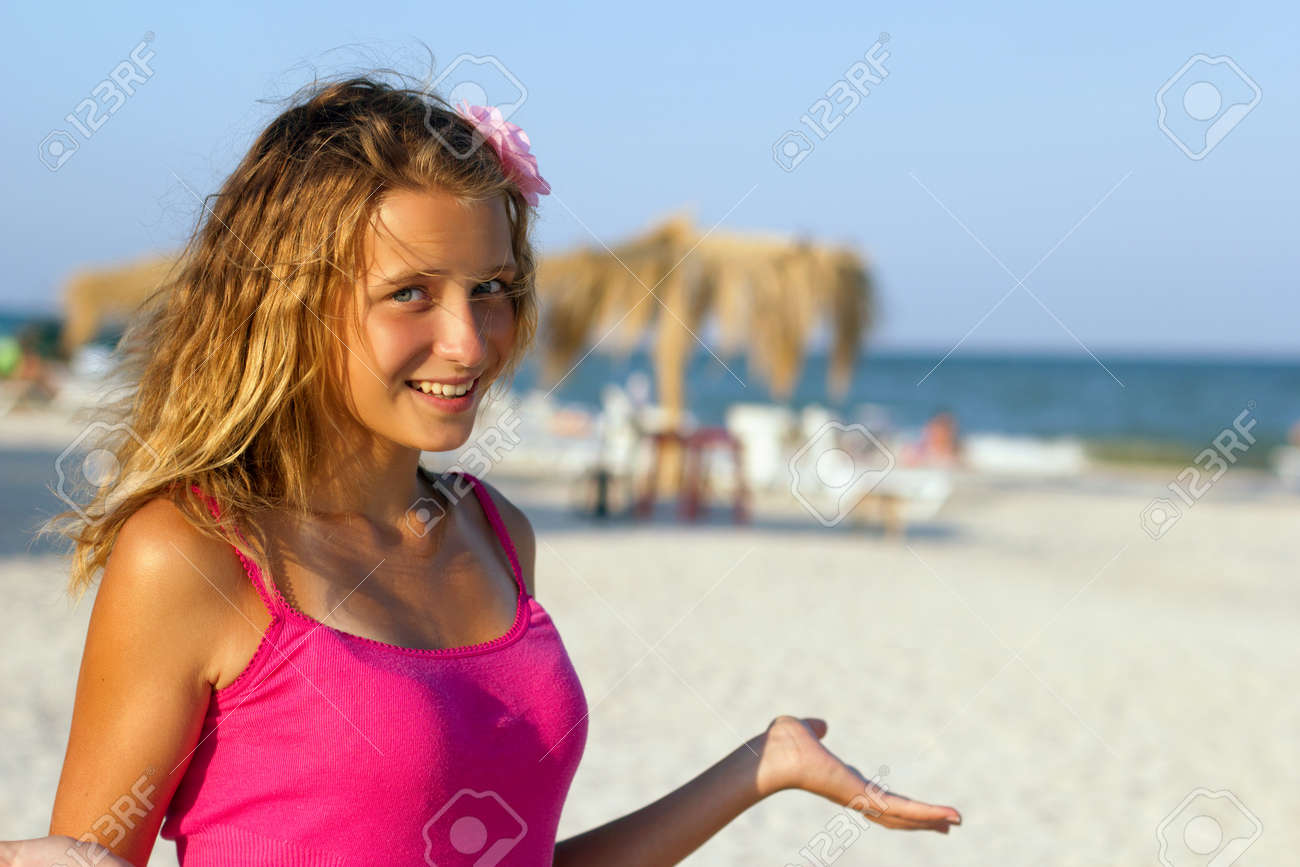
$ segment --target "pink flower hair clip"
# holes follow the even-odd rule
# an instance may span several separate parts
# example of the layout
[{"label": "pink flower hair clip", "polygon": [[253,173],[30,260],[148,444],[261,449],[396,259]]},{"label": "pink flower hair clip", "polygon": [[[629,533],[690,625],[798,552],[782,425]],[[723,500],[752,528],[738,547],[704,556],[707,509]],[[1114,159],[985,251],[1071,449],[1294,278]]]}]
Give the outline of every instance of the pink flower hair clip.
[{"label": "pink flower hair clip", "polygon": [[537,159],[530,151],[530,140],[526,133],[518,126],[505,120],[498,108],[491,106],[473,106],[462,100],[457,108],[457,112],[471,122],[486,141],[490,142],[501,160],[507,174],[518,186],[529,205],[536,207],[539,201],[538,194],[547,195],[551,192],[550,185],[539,175]]}]

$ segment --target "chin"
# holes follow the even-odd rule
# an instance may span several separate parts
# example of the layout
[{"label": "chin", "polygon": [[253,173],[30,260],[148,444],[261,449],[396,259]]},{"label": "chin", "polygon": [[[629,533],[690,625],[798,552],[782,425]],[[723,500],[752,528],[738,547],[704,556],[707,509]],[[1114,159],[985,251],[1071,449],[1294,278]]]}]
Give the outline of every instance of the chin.
[{"label": "chin", "polygon": [[447,452],[456,450],[468,442],[472,433],[475,419],[475,415],[468,415],[464,418],[441,423],[434,429],[428,429],[416,433],[408,444],[422,451],[429,452]]}]

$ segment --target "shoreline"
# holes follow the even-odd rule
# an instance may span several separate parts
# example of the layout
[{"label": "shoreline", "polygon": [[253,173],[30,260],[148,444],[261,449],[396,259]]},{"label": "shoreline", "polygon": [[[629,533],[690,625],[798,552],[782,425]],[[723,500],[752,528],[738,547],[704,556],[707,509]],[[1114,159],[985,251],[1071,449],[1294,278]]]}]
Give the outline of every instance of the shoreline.
[{"label": "shoreline", "polygon": [[[1127,439],[1121,447],[1112,439],[1088,439],[1077,437],[1027,437],[988,432],[970,431],[963,436],[985,442],[1025,443],[1033,447],[1065,443],[1081,446],[1086,465],[1079,474],[1110,471],[1140,474],[1159,474],[1187,466],[1208,443],[1186,448],[1176,443]],[[95,419],[82,416],[89,411],[84,406],[73,409],[20,409],[0,416],[0,449],[60,452],[80,436]],[[1269,464],[1271,453],[1276,444],[1260,442],[1241,454],[1232,468],[1234,474],[1257,473],[1260,477],[1277,478]]]}]

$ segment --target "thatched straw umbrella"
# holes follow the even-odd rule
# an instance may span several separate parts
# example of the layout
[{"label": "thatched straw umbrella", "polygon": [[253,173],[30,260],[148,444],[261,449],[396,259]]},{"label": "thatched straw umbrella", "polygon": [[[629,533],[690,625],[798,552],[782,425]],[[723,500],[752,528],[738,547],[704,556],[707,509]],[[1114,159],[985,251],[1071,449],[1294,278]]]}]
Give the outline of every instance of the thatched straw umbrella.
[{"label": "thatched straw umbrella", "polygon": [[133,315],[142,301],[163,282],[174,260],[166,257],[150,257],[119,266],[83,269],[73,274],[66,283],[62,300],[66,319],[61,341],[64,352],[70,353],[96,336],[101,328],[108,323],[123,323]]},{"label": "thatched straw umbrella", "polygon": [[[829,323],[832,341],[827,387],[837,398],[846,393],[862,341],[872,322],[873,289],[866,264],[854,250],[778,236],[697,231],[687,216],[674,216],[639,237],[610,248],[590,247],[540,260],[538,282],[544,313],[541,332],[544,376],[553,382],[566,373],[577,355],[597,340],[625,353],[653,328],[652,354],[658,401],[668,427],[679,427],[686,406],[685,381],[687,365],[704,324],[714,318],[719,326],[721,355],[734,355],[741,349],[777,397],[788,397],[799,377],[814,328],[822,319]],[[659,487],[672,489],[682,458],[671,446],[663,456]]]},{"label": "thatched straw umbrella", "polygon": [[675,216],[641,236],[609,249],[588,247],[540,260],[538,282],[544,313],[541,340],[545,375],[552,381],[565,373],[578,354],[607,333],[604,343],[624,352],[654,328],[653,361],[659,402],[671,419],[679,419],[685,407],[685,370],[698,336],[708,319],[715,316],[720,330],[719,353],[725,356],[743,350],[777,397],[788,397],[800,373],[814,327],[823,319],[829,323],[832,339],[828,387],[836,397],[846,392],[863,337],[871,325],[873,295],[870,277],[862,259],[854,250],[777,236],[730,234],[716,231],[701,235],[686,216]]}]

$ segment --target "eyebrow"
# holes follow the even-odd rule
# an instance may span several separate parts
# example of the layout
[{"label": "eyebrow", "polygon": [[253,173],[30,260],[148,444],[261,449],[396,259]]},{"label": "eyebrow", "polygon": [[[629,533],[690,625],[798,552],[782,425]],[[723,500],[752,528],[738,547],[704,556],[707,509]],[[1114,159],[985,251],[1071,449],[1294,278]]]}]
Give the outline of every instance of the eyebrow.
[{"label": "eyebrow", "polygon": [[[389,277],[378,280],[374,285],[383,286],[392,286],[423,278],[437,276],[447,276],[450,272],[444,269],[434,268],[427,269],[410,269]],[[471,275],[476,278],[493,278],[506,273],[513,275],[517,273],[516,264],[507,262]]]}]

